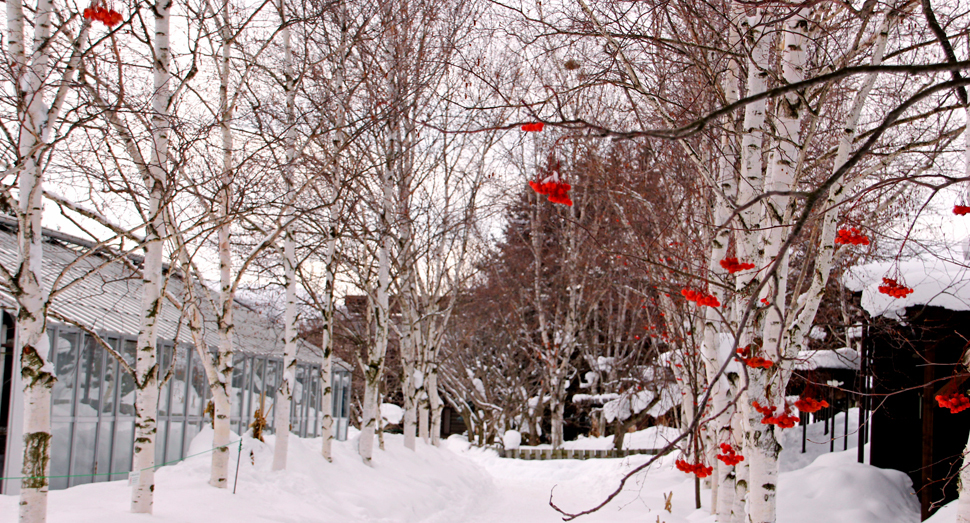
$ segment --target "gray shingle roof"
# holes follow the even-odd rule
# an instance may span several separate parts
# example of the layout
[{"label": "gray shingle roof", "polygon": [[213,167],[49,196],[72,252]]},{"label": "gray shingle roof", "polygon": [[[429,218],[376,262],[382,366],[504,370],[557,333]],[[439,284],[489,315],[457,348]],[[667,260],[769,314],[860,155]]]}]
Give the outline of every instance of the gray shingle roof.
[{"label": "gray shingle roof", "polygon": [[[51,304],[53,310],[96,331],[137,337],[139,326],[142,281],[123,263],[107,253],[92,255],[80,260],[81,255],[90,251],[91,243],[52,231],[45,231],[44,254],[44,285],[49,289],[57,277],[64,273],[57,285],[60,289],[88,273],[92,273],[60,293]],[[237,301],[234,308],[235,350],[249,354],[283,356],[283,326],[256,310]],[[165,300],[158,328],[159,339],[176,340],[180,343],[192,344],[191,334],[177,307]],[[16,220],[0,215],[0,261],[8,270],[15,267],[17,254]],[[214,313],[207,300],[203,298],[204,335],[208,346],[213,347],[219,342]],[[302,362],[319,365],[322,361],[322,352],[318,347],[299,339],[297,359]],[[184,291],[184,280],[175,274],[167,279],[167,291],[180,299]],[[7,288],[0,286],[0,308],[16,309],[14,301]],[[334,357],[334,367],[350,370],[346,362]]]}]

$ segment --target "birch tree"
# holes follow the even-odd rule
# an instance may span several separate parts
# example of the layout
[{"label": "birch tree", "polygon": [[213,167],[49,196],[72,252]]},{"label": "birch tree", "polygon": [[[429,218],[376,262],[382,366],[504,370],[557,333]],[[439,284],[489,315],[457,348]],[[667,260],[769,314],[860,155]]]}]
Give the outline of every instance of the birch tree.
[{"label": "birch tree", "polygon": [[[61,128],[62,111],[76,74],[79,60],[88,47],[89,20],[82,22],[76,35],[66,26],[54,25],[59,22],[53,1],[42,0],[26,13],[22,2],[7,2],[5,55],[7,60],[14,99],[8,114],[11,124],[4,124],[11,143],[5,148],[5,179],[0,194],[5,207],[13,211],[17,218],[18,253],[15,267],[0,267],[0,276],[17,303],[17,351],[20,355],[20,373],[24,396],[23,465],[20,492],[20,522],[31,523],[46,522],[51,433],[50,418],[51,390],[56,379],[49,358],[49,342],[46,327],[51,295],[44,287],[42,221],[46,158],[51,154],[56,130]],[[58,49],[68,49],[66,60],[54,54]],[[28,24],[32,29],[29,34],[25,29]]]}]

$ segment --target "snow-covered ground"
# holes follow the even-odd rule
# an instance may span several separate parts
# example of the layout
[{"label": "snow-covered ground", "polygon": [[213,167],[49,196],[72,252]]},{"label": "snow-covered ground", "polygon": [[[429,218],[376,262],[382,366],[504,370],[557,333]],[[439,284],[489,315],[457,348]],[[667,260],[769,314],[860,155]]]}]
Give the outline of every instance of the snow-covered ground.
[{"label": "snow-covered ground", "polygon": [[[292,438],[287,471],[271,473],[272,437],[263,443],[247,438],[244,442],[237,494],[208,487],[208,454],[158,470],[154,518],[128,513],[128,488],[125,481],[85,485],[49,494],[50,523],[202,522],[391,522],[552,523],[562,519],[548,504],[550,498],[566,510],[577,511],[595,506],[615,487],[621,475],[651,458],[641,455],[620,459],[529,461],[498,458],[496,451],[471,447],[463,438],[451,437],[441,449],[420,445],[416,453],[405,450],[401,435],[385,434],[387,451],[376,452],[373,468],[363,465],[354,452],[356,432],[348,442],[335,442],[333,463],[326,463],[319,454],[319,440]],[[779,491],[779,523],[917,523],[918,509],[909,480],[903,473],[855,463],[856,450],[826,454],[827,445],[812,444],[805,455],[800,454],[800,429],[792,429],[786,432]],[[600,511],[577,521],[584,522],[714,523],[707,507],[695,510],[692,478],[673,468],[674,456],[666,456],[628,482],[622,494]],[[652,447],[675,433],[657,428],[628,435],[631,448]],[[0,495],[0,521],[16,521],[17,497]],[[587,438],[569,444],[577,448],[609,448],[611,438]],[[192,453],[206,451],[212,433],[203,432],[193,442]],[[671,512],[664,511],[664,495],[673,492]],[[820,429],[812,426],[809,439],[820,443]],[[934,519],[932,523],[952,523],[952,518]],[[231,458],[234,467],[237,452],[234,447]],[[706,505],[710,494],[701,494]],[[854,425],[850,416],[850,435]]]}]

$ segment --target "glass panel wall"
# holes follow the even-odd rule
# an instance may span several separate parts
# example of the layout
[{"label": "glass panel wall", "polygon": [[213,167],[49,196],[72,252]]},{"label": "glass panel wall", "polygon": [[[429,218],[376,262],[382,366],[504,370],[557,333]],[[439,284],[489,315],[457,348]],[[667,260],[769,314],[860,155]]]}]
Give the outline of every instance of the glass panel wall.
[{"label": "glass panel wall", "polygon": [[[136,388],[132,376],[95,339],[70,327],[52,325],[49,331],[52,347],[52,358],[57,378],[52,393],[52,422],[51,489],[61,489],[86,483],[125,478],[131,467],[134,431]],[[169,376],[160,389],[156,447],[156,464],[170,463],[185,458],[191,441],[212,418],[205,411],[210,396],[204,368],[195,348],[159,343],[159,379]],[[261,396],[265,394],[264,412],[269,422],[273,423],[273,404],[283,368],[280,359],[239,353],[234,360],[232,407],[230,419],[235,433],[245,432],[252,421],[253,412],[259,407]],[[318,366],[298,363],[291,409],[291,422],[294,432],[302,436],[317,436],[319,432],[318,410],[321,396]],[[333,379],[337,439],[345,439],[349,404],[349,374],[336,369]],[[105,342],[131,366],[135,364],[136,342],[134,337],[105,337]]]}]

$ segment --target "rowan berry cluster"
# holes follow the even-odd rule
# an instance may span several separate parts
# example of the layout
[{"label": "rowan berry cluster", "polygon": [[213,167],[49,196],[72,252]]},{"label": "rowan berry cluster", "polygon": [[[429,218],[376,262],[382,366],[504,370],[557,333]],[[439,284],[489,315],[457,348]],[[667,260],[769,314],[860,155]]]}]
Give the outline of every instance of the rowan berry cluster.
[{"label": "rowan berry cluster", "polygon": [[739,454],[732,448],[730,444],[724,443],[719,445],[723,454],[719,454],[715,457],[720,460],[728,466],[734,466],[744,460],[743,455]]},{"label": "rowan berry cluster", "polygon": [[108,27],[112,27],[121,23],[123,19],[122,15],[113,9],[110,10],[101,6],[97,6],[84,9],[83,16],[85,19],[96,20],[102,22]]},{"label": "rowan berry cluster", "polygon": [[798,417],[790,414],[787,405],[783,411],[776,415],[774,413],[776,406],[762,406],[756,401],[751,404],[757,411],[765,417],[760,422],[767,425],[775,425],[783,429],[792,428],[799,421]]},{"label": "rowan berry cluster", "polygon": [[826,400],[819,400],[809,397],[802,396],[793,404],[800,412],[813,413],[829,406]]},{"label": "rowan berry cluster", "polygon": [[678,470],[689,474],[692,473],[701,478],[709,477],[713,471],[713,467],[706,466],[702,463],[691,464],[683,460],[677,460],[675,464]]},{"label": "rowan berry cluster", "polygon": [[722,268],[733,274],[745,270],[753,269],[756,266],[752,263],[740,263],[736,257],[727,257],[719,262]]},{"label": "rowan berry cluster", "polygon": [[884,285],[878,287],[879,292],[890,296],[894,298],[905,298],[910,294],[914,292],[914,290],[898,283],[897,280],[889,278],[883,278]]},{"label": "rowan berry cluster", "polygon": [[836,244],[870,245],[869,239],[857,229],[853,227],[848,229],[842,229],[837,232],[837,236],[835,240]]},{"label": "rowan berry cluster", "polygon": [[953,209],[953,214],[962,216],[970,213],[970,206],[959,205],[955,205]]},{"label": "rowan berry cluster", "polygon": [[540,122],[535,123],[528,123],[521,126],[521,130],[527,132],[541,132],[544,127],[544,123]]},{"label": "rowan berry cluster", "polygon": [[949,408],[951,413],[958,413],[969,408],[970,408],[970,401],[965,394],[956,392],[946,395],[937,395],[936,398],[941,408]]},{"label": "rowan berry cluster", "polygon": [[760,357],[749,357],[751,350],[751,345],[746,347],[737,349],[737,354],[739,355],[739,359],[751,368],[757,368],[762,367],[766,369],[772,367],[773,362],[767,359]]},{"label": "rowan berry cluster", "polygon": [[750,357],[752,358],[742,359],[747,366],[753,368],[763,368],[767,369],[773,367],[773,362],[767,359],[760,357]]},{"label": "rowan berry cluster", "polygon": [[681,293],[687,300],[695,302],[700,306],[720,307],[721,303],[712,295],[707,294],[700,291],[695,291],[687,288],[683,288]]},{"label": "rowan berry cluster", "polygon": [[553,203],[557,203],[569,206],[573,206],[573,201],[569,198],[568,193],[571,189],[571,185],[557,180],[549,181],[553,178],[548,178],[541,182],[529,181],[529,184],[536,193],[548,196],[548,200]]}]

